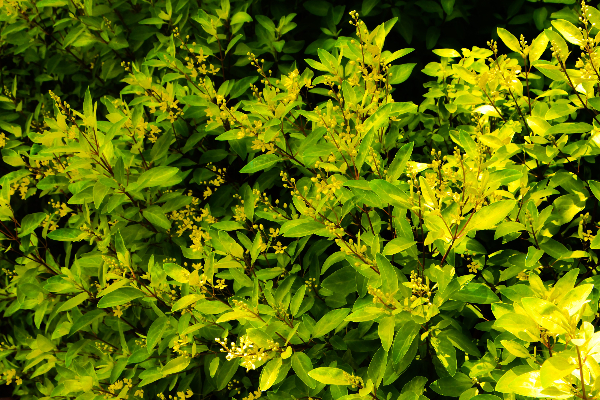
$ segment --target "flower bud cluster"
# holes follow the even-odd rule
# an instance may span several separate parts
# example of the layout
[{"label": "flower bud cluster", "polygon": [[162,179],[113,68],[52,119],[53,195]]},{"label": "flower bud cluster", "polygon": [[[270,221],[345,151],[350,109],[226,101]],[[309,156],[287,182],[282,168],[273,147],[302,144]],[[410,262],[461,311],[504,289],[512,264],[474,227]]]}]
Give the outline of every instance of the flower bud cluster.
[{"label": "flower bud cluster", "polygon": [[260,348],[246,335],[244,335],[239,338],[239,345],[231,341],[228,347],[226,339],[215,338],[215,341],[222,346],[221,352],[227,352],[226,359],[229,361],[235,358],[241,358],[242,361],[241,365],[246,368],[247,371],[256,369],[256,363],[267,359],[268,355],[268,351],[275,347],[275,345],[268,349]]}]

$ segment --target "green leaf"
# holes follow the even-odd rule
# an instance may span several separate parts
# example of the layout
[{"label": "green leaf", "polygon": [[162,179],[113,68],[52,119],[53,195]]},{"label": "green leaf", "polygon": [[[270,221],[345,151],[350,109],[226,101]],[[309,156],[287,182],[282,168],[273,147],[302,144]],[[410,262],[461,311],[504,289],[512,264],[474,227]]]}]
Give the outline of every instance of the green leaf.
[{"label": "green leaf", "polygon": [[543,388],[541,382],[540,375],[540,371],[531,371],[524,374],[518,376],[513,379],[509,386],[510,390],[514,393],[522,396],[539,397],[548,397],[543,394]]},{"label": "green leaf", "polygon": [[70,330],[70,335],[72,335],[90,324],[97,319],[101,318],[107,315],[104,311],[99,309],[95,309],[84,314],[75,320]]},{"label": "green leaf", "polygon": [[162,266],[164,270],[167,274],[169,276],[176,281],[180,283],[188,283],[189,281],[190,272],[186,269],[174,263],[167,263]]},{"label": "green leaf", "polygon": [[65,241],[69,242],[82,240],[85,235],[85,233],[78,229],[66,228],[59,228],[49,233],[47,236],[50,239],[60,241]]},{"label": "green leaf", "polygon": [[443,332],[444,335],[454,346],[468,354],[477,357],[481,357],[480,352],[476,345],[476,342],[465,334],[454,329],[448,329]]},{"label": "green leaf", "polygon": [[266,16],[262,15],[256,15],[255,17],[257,22],[266,29],[271,32],[275,32],[276,27],[272,20]]},{"label": "green leaf", "polygon": [[167,218],[165,214],[159,206],[154,205],[142,210],[142,215],[151,223],[155,226],[163,229],[167,230],[171,228],[171,221]]},{"label": "green leaf", "polygon": [[303,3],[303,7],[307,10],[312,14],[317,16],[324,17],[326,16],[328,11],[332,4],[326,1],[310,0]]},{"label": "green leaf", "polygon": [[530,354],[528,350],[522,345],[512,340],[501,340],[502,345],[508,352],[517,357],[525,358],[529,358]]},{"label": "green leaf", "polygon": [[533,41],[530,48],[528,56],[530,63],[533,63],[539,59],[545,51],[547,49],[549,41],[547,37],[544,32],[541,32]]},{"label": "green leaf", "polygon": [[317,50],[318,56],[321,62],[327,69],[331,74],[336,74],[339,66],[338,60],[334,56],[324,49],[318,48]]},{"label": "green leaf", "polygon": [[67,311],[79,305],[88,299],[89,299],[89,295],[87,292],[83,292],[62,303],[61,305],[57,310],[56,312],[60,312]]},{"label": "green leaf", "polygon": [[43,222],[47,215],[45,212],[35,213],[26,215],[22,220],[20,229],[17,231],[19,232],[18,237],[23,237],[31,233]]},{"label": "green leaf", "polygon": [[164,333],[168,326],[169,321],[167,317],[160,317],[155,319],[151,325],[148,331],[146,338],[146,345],[148,352],[151,352],[155,346],[159,343]]},{"label": "green leaf", "polygon": [[175,302],[172,306],[172,311],[174,312],[186,308],[191,305],[204,298],[204,296],[203,295],[195,294],[191,294],[184,296]]},{"label": "green leaf", "polygon": [[177,167],[160,166],[151,169],[141,174],[137,181],[133,186],[135,190],[139,190],[144,188],[167,185],[172,182],[172,178],[180,171]]},{"label": "green leaf", "polygon": [[389,182],[393,182],[397,180],[405,170],[407,163],[410,159],[413,150],[414,142],[411,141],[400,148],[395,155],[393,160],[388,169],[388,173],[386,179]]},{"label": "green leaf", "polygon": [[100,181],[97,181],[93,188],[93,199],[96,209],[100,209],[101,204],[107,194],[110,192],[111,188],[105,185]]},{"label": "green leaf", "polygon": [[218,368],[220,360],[218,357],[215,357],[210,363],[209,369],[209,373],[211,377],[215,377],[214,376]]},{"label": "green leaf", "polygon": [[551,21],[552,26],[558,30],[567,41],[578,46],[582,46],[584,43],[583,35],[576,26],[568,21],[561,19]]},{"label": "green leaf", "polygon": [[386,244],[383,250],[382,255],[393,255],[404,251],[410,248],[416,244],[416,242],[403,237],[400,237],[393,239]]},{"label": "green leaf", "polygon": [[382,348],[387,352],[391,347],[393,342],[395,327],[395,316],[384,317],[379,323],[378,328],[378,334],[380,339],[382,343]]},{"label": "green leaf", "polygon": [[343,252],[339,251],[330,255],[325,261],[321,267],[321,275],[322,275],[333,265],[344,260],[345,260],[346,254]]},{"label": "green leaf", "polygon": [[345,371],[338,368],[322,367],[311,370],[308,374],[309,376],[319,382],[329,385],[349,385],[348,379],[344,377]]},{"label": "green leaf", "polygon": [[406,81],[410,76],[414,68],[418,64],[414,63],[405,63],[407,64],[395,65],[389,68],[388,73],[388,83],[393,85],[402,83]]},{"label": "green leaf", "polygon": [[578,109],[568,104],[560,103],[558,104],[554,104],[546,113],[544,118],[547,120],[551,120],[563,117],[572,113]]},{"label": "green leaf", "polygon": [[515,200],[502,200],[494,203],[488,206],[485,206],[475,213],[468,225],[469,230],[483,230],[492,229],[506,218],[509,213],[516,207],[517,203]]},{"label": "green leaf", "polygon": [[67,0],[41,0],[36,2],[36,7],[40,8],[45,7],[61,7],[67,5]]},{"label": "green leaf", "polygon": [[431,51],[437,55],[441,57],[453,58],[457,57],[461,57],[461,54],[457,51],[453,49],[435,49]]},{"label": "green leaf", "polygon": [[144,297],[144,293],[138,289],[131,287],[123,287],[109,293],[102,297],[98,303],[97,308],[104,308],[113,307],[127,303],[139,298]]},{"label": "green leaf", "polygon": [[302,285],[296,292],[292,298],[290,302],[290,312],[292,316],[296,316],[304,299],[304,297],[306,290],[306,285]]},{"label": "green leaf", "polygon": [[562,37],[561,35],[554,31],[549,29],[545,29],[544,32],[548,39],[549,39],[550,43],[555,42],[556,46],[561,54],[561,61],[566,62],[567,57],[569,53],[568,45]]},{"label": "green leaf", "polygon": [[282,225],[280,232],[283,237],[302,237],[311,235],[321,230],[325,229],[323,224],[319,222],[314,220],[302,219],[296,220],[291,220]]},{"label": "green leaf", "polygon": [[561,123],[553,126],[545,132],[545,135],[556,135],[576,133],[586,133],[590,132],[593,128],[593,126],[587,123]]},{"label": "green leaf", "polygon": [[217,391],[223,390],[227,385],[236,372],[238,368],[241,360],[237,358],[230,361],[225,361],[220,368],[219,368],[215,378],[215,382],[217,386]]},{"label": "green leaf", "polygon": [[570,290],[561,298],[557,304],[557,308],[561,310],[567,311],[570,317],[578,313],[583,306],[591,300],[587,300],[594,286],[593,284],[586,284],[584,285],[580,285]]},{"label": "green leaf", "polygon": [[380,383],[383,378],[386,368],[388,356],[387,352],[384,348],[380,347],[375,354],[372,359],[369,365],[367,374],[370,380],[374,383],[375,387],[378,387]]},{"label": "green leaf", "polygon": [[600,182],[593,180],[588,180],[587,182],[591,191],[598,200],[600,200]]},{"label": "green leaf", "polygon": [[164,376],[175,374],[184,370],[190,363],[192,357],[186,356],[182,356],[171,360],[163,367],[161,371]]},{"label": "green leaf", "polygon": [[397,331],[392,350],[392,361],[397,364],[405,356],[409,349],[413,341],[416,337],[421,327],[416,323],[412,321],[407,321],[401,325],[400,329]]},{"label": "green leaf", "polygon": [[449,15],[453,14],[453,9],[455,2],[455,0],[441,0],[441,3],[443,8],[447,15]]},{"label": "green leaf", "polygon": [[281,369],[283,360],[279,357],[269,361],[263,368],[261,372],[259,383],[259,387],[261,391],[265,391],[269,389],[274,383],[277,379],[280,369]]},{"label": "green leaf", "polygon": [[238,11],[240,12],[235,13],[231,19],[230,23],[231,25],[243,23],[248,22],[252,22],[253,20],[251,16],[247,13],[242,11]]},{"label": "green leaf", "polygon": [[395,186],[391,183],[380,179],[376,179],[369,181],[369,185],[373,191],[381,198],[381,200],[393,206],[396,206],[401,208],[408,209],[412,207],[410,202],[409,195],[402,191],[399,187]]},{"label": "green leaf", "polygon": [[525,315],[510,312],[505,314],[504,314],[494,322],[494,328],[501,328],[511,333],[521,340],[532,342],[536,342],[540,340],[540,333],[538,325],[532,319]]},{"label": "green leaf", "polygon": [[483,304],[489,304],[494,303],[500,301],[498,297],[490,288],[483,284],[479,283],[470,282],[467,286],[452,295],[453,300],[463,301],[468,303]]},{"label": "green leaf", "polygon": [[578,368],[578,364],[571,363],[569,358],[561,354],[555,354],[544,362],[540,370],[540,380],[543,387],[553,386],[554,382],[562,379],[566,376],[571,374],[574,370]]},{"label": "green leaf", "polygon": [[381,288],[385,294],[395,294],[398,290],[398,277],[396,271],[397,269],[391,264],[389,260],[379,253],[376,253],[376,261],[380,274],[382,283]]},{"label": "green leaf", "polygon": [[473,139],[472,139],[470,134],[461,129],[459,134],[460,142],[463,148],[467,154],[470,158],[475,159],[478,157],[477,145]]},{"label": "green leaf", "polygon": [[497,29],[497,33],[499,37],[509,49],[515,52],[520,53],[521,51],[519,40],[511,33],[507,30],[503,28],[498,27]]},{"label": "green leaf", "polygon": [[356,279],[356,271],[353,267],[347,266],[336,271],[332,274],[325,278],[321,283],[321,287],[330,290],[337,295],[346,295],[349,293],[355,292],[357,290]]},{"label": "green leaf", "polygon": [[432,346],[436,353],[438,359],[442,365],[447,371],[451,376],[455,375],[457,366],[456,353],[455,348],[449,340],[443,336],[433,336],[430,340]]},{"label": "green leaf", "polygon": [[244,229],[244,226],[238,222],[234,221],[222,221],[215,223],[211,224],[211,227],[218,230],[231,231]]},{"label": "green leaf", "polygon": [[597,234],[593,239],[590,244],[590,248],[593,249],[600,249],[600,234]]},{"label": "green leaf", "polygon": [[332,310],[327,313],[316,323],[312,336],[313,338],[317,338],[321,337],[325,335],[339,326],[344,320],[351,310],[348,308],[338,309]]},{"label": "green leaf", "polygon": [[264,154],[256,157],[240,170],[241,173],[252,173],[263,170],[263,169],[267,169],[271,167],[277,163],[281,159],[277,155],[273,154]]},{"label": "green leaf", "polygon": [[159,18],[155,17],[151,18],[144,19],[138,22],[138,24],[151,25],[161,25],[165,23],[165,21]]},{"label": "green leaf", "polygon": [[313,366],[311,360],[309,356],[302,352],[296,352],[292,355],[291,360],[292,368],[296,374],[309,388],[314,389],[316,386],[316,382],[314,378],[309,375],[309,371],[313,371]]},{"label": "green leaf", "polygon": [[553,333],[559,334],[563,334],[569,331],[569,322],[559,308],[551,302],[537,298],[529,297],[520,299],[524,308],[534,321],[539,325]]},{"label": "green leaf", "polygon": [[458,371],[454,376],[450,377],[445,377],[437,380],[430,385],[431,389],[437,393],[444,396],[453,397],[458,397],[464,392],[473,386],[472,380],[466,375]]}]

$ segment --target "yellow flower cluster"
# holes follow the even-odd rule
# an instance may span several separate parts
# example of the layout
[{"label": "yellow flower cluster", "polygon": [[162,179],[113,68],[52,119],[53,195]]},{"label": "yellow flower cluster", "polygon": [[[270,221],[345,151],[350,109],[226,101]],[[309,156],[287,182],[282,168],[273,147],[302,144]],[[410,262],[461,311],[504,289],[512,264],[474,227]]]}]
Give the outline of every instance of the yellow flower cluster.
[{"label": "yellow flower cluster", "polygon": [[97,341],[95,343],[96,348],[97,348],[103,352],[106,353],[112,353],[114,352],[114,348],[108,344],[103,342]]},{"label": "yellow flower cluster", "polygon": [[393,309],[398,308],[398,301],[394,297],[394,293],[384,293],[382,289],[378,288],[373,288],[375,287],[369,285],[367,289],[368,294],[373,295],[373,304],[381,304],[388,308]]},{"label": "yellow flower cluster", "polygon": [[227,288],[227,285],[225,280],[223,279],[217,279],[216,283],[214,286],[215,289],[222,290]]},{"label": "yellow flower cluster", "polygon": [[[17,348],[15,345],[11,345],[5,342],[0,342],[0,351],[4,351],[16,349]],[[3,271],[6,271],[4,268]]]},{"label": "yellow flower cluster", "polygon": [[202,209],[200,215],[198,215],[198,209],[199,199],[194,197],[191,204],[180,210],[175,210],[168,214],[168,218],[176,223],[177,227],[177,231],[176,232],[179,237],[188,230],[192,230],[195,222],[201,222],[205,216],[209,216],[209,211],[206,209]]},{"label": "yellow flower cluster", "polygon": [[125,266],[120,263],[117,259],[108,256],[102,255],[102,258],[107,265],[107,280],[116,279],[120,277],[125,277],[126,272]]},{"label": "yellow flower cluster", "polygon": [[[1,271],[10,279],[17,277],[18,274],[13,270],[5,269],[7,268],[2,268]],[[5,246],[1,245],[0,244],[0,248],[5,248]]]},{"label": "yellow flower cluster", "polygon": [[583,239],[585,241],[592,241],[593,239],[596,235],[593,234],[592,230],[587,230],[586,232],[582,233]]},{"label": "yellow flower cluster", "polygon": [[322,178],[320,173],[310,179],[315,185],[317,192],[316,199],[320,200],[323,195],[326,198],[332,197],[335,193],[337,191],[342,187],[343,183],[341,180],[337,179],[335,175],[331,176],[328,183],[326,178]]},{"label": "yellow flower cluster", "polygon": [[57,229],[59,227],[58,226],[57,222],[51,219],[51,215],[46,215],[45,219],[42,222],[42,226],[45,228],[49,223],[48,231],[51,232]]},{"label": "yellow flower cluster", "polygon": [[287,249],[287,246],[282,246],[282,243],[279,241],[277,241],[276,245],[273,246],[274,251],[275,249],[275,254],[284,254],[286,249]]},{"label": "yellow flower cluster", "polygon": [[317,289],[319,285],[316,281],[316,278],[310,278],[306,280],[305,279],[305,283],[308,288],[316,290]]},{"label": "yellow flower cluster", "polygon": [[116,390],[120,390],[126,387],[130,390],[133,386],[132,380],[127,378],[122,379],[124,380],[119,380],[115,382],[108,387],[108,391],[112,394],[114,395]]},{"label": "yellow flower cluster", "polygon": [[18,14],[19,10],[25,11],[24,7],[27,5],[23,4],[19,4],[20,2],[16,0],[0,0],[0,11],[8,17],[9,17],[15,14]]},{"label": "yellow flower cluster", "polygon": [[66,157],[65,164],[58,158],[54,158],[50,160],[33,160],[32,163],[27,169],[34,174],[36,180],[37,180],[60,173],[64,172],[68,165],[68,161],[69,157]]},{"label": "yellow flower cluster", "polygon": [[364,244],[360,245],[360,234],[358,237],[358,242],[355,244],[353,239],[348,239],[348,242],[341,239],[335,239],[336,244],[340,247],[340,251],[341,251],[348,255],[352,255],[363,256],[367,250],[367,246]]},{"label": "yellow flower cluster", "polygon": [[201,252],[203,250],[205,242],[210,240],[211,238],[208,232],[203,231],[201,227],[193,226],[192,231],[189,236],[192,241],[192,245],[190,247],[193,251],[197,251]]},{"label": "yellow flower cluster", "polygon": [[268,154],[272,154],[275,153],[275,144],[273,143],[268,143],[259,138],[253,140],[251,149],[263,152],[265,152]]},{"label": "yellow flower cluster", "polygon": [[17,375],[17,371],[14,369],[9,369],[2,372],[2,376],[0,379],[5,381],[6,385],[9,385],[14,381],[16,385],[20,385],[23,383],[22,378],[21,378]]},{"label": "yellow flower cluster", "polygon": [[232,379],[227,385],[227,390],[230,391],[235,389],[237,393],[235,394],[240,394],[240,388],[244,386],[240,385],[240,381],[235,379]]},{"label": "yellow flower cluster", "polygon": [[233,208],[234,213],[233,217],[235,221],[240,222],[244,222],[247,218],[246,214],[245,213],[245,209],[243,204],[239,205],[234,206],[234,210]]},{"label": "yellow flower cluster", "polygon": [[276,351],[280,350],[278,344],[273,341],[269,340],[269,348],[266,349],[258,347],[247,335],[244,335],[239,338],[240,344],[238,345],[232,341],[228,347],[226,339],[215,338],[215,341],[222,346],[221,352],[227,352],[226,359],[229,361],[235,358],[241,358],[242,361],[241,365],[248,370],[257,368],[255,364],[267,358],[269,350]]},{"label": "yellow flower cluster", "polygon": [[412,289],[412,293],[411,300],[412,302],[418,298],[425,298],[428,302],[431,295],[431,290],[429,287],[429,281],[428,277],[424,283],[422,278],[418,276],[416,271],[411,271],[410,282],[405,283],[406,286]]},{"label": "yellow flower cluster", "polygon": [[262,394],[261,390],[256,390],[255,392],[250,392],[248,395],[241,400],[255,400],[261,397],[262,395]]},{"label": "yellow flower cluster", "polygon": [[49,203],[56,211],[54,211],[54,214],[58,214],[61,218],[67,215],[68,213],[73,211],[72,209],[68,207],[67,203],[62,203],[59,201],[54,201],[52,198]]},{"label": "yellow flower cluster", "polygon": [[183,115],[183,111],[179,105],[179,101],[174,99],[166,93],[159,94],[155,99],[160,103],[150,105],[150,112],[153,114],[157,113],[156,106],[164,113],[168,113],[168,118],[171,123],[174,123],[176,119]]},{"label": "yellow flower cluster", "polygon": [[170,400],[185,400],[191,398],[194,394],[192,390],[189,389],[185,392],[181,391],[177,392],[176,396],[168,395],[168,397],[161,393],[157,394],[157,397],[162,400],[166,400],[167,398]]},{"label": "yellow flower cluster", "polygon": [[343,375],[353,389],[359,388],[363,388],[364,387],[364,383],[361,377],[350,374],[346,372],[345,371]]},{"label": "yellow flower cluster", "polygon": [[18,190],[20,194],[21,199],[25,199],[29,190],[29,185],[32,183],[30,179],[26,176],[20,180],[11,185],[9,192],[11,196]]},{"label": "yellow flower cluster", "polygon": [[523,271],[518,274],[517,277],[520,281],[526,281],[530,278],[529,277],[528,273]]},{"label": "yellow flower cluster", "polygon": [[119,305],[115,307],[111,308],[113,309],[113,315],[118,318],[121,318],[123,314],[123,312],[132,304],[128,303],[127,304]]},{"label": "yellow flower cluster", "polygon": [[192,355],[186,350],[182,349],[182,347],[187,346],[189,343],[188,337],[186,336],[181,337],[180,335],[179,339],[175,340],[172,348],[174,352],[181,356],[185,356],[188,357]]},{"label": "yellow flower cluster", "polygon": [[481,266],[476,262],[471,262],[467,267],[470,273],[476,274],[481,268]]}]

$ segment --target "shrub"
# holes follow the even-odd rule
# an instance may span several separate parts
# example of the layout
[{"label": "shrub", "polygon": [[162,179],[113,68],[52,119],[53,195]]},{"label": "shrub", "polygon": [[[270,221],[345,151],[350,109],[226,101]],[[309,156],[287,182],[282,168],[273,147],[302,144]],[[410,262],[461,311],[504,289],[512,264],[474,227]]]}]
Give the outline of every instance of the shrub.
[{"label": "shrub", "polygon": [[[233,11],[225,0],[196,18],[208,35],[207,43],[196,44],[182,27],[159,35],[160,43],[132,45],[125,50],[147,52],[143,62],[127,63],[96,88],[102,97],[84,89],[82,108],[72,107],[58,90],[45,95],[19,92],[17,83],[1,98],[17,121],[25,101],[39,104],[23,126],[3,122],[2,157],[11,169],[0,178],[0,236],[3,249],[1,377],[21,399],[187,398],[352,399],[415,399],[444,396],[478,400],[530,398],[597,398],[600,391],[596,325],[598,314],[596,213],[600,189],[595,161],[600,145],[599,101],[594,89],[599,80],[596,50],[600,11],[582,2],[580,29],[565,19],[555,20],[530,43],[500,27],[496,32],[512,56],[502,54],[492,39],[485,48],[433,50],[441,59],[422,70],[433,79],[422,103],[393,101],[394,86],[409,80],[414,64],[396,64],[413,49],[382,50],[396,17],[369,30],[355,11],[350,13],[355,35],[338,37],[331,51],[321,48],[301,73],[293,61],[283,74],[274,75],[269,64],[250,50],[246,54],[250,66],[229,80],[214,58],[224,60],[222,40],[235,41],[220,30],[236,30],[229,18],[252,19],[241,5]],[[184,15],[192,2],[154,5],[151,25]],[[109,55],[114,34],[105,44],[86,43],[88,51]],[[117,96],[110,95],[110,81],[119,77],[126,85]],[[577,63],[569,63],[569,42],[582,50]],[[271,33],[273,20],[256,14],[258,23]],[[290,15],[279,21],[279,35],[292,26]],[[61,1],[45,0],[36,3],[54,7]],[[309,92],[320,97],[317,104],[310,103]]]}]

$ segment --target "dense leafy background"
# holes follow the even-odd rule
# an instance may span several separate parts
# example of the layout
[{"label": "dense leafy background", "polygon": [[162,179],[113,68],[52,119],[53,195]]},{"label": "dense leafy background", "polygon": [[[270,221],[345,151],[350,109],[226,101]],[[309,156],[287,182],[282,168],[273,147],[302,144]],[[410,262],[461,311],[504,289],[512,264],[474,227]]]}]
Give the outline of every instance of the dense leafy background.
[{"label": "dense leafy background", "polygon": [[583,3],[513,1],[500,5],[474,1],[249,2],[44,0],[34,2],[6,0],[0,3],[1,129],[0,230],[2,244],[0,378],[12,396],[27,399],[179,398],[384,399],[453,398],[483,400],[534,398],[596,398],[600,393],[597,272],[599,174],[596,159],[600,148],[598,31],[600,11]]}]

